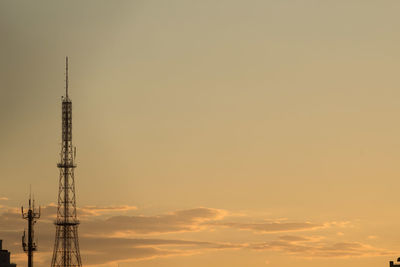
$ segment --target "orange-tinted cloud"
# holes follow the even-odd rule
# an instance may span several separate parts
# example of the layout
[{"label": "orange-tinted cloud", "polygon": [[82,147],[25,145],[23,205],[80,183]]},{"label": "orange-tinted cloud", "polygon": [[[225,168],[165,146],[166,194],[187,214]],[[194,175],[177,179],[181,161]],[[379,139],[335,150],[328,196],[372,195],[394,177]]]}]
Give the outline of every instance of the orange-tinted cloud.
[{"label": "orange-tinted cloud", "polygon": [[225,212],[221,210],[208,208],[194,208],[196,209],[181,210],[165,214],[152,216],[144,216],[140,215],[132,216],[113,216],[106,219],[99,218],[87,221],[82,226],[83,231],[89,235],[105,235],[138,234],[154,234],[191,231],[198,231],[206,228],[204,222],[220,220],[224,217]]},{"label": "orange-tinted cloud", "polygon": [[267,242],[249,245],[250,248],[261,251],[278,251],[306,258],[332,258],[355,257],[365,257],[389,255],[393,254],[394,252],[379,248],[374,247],[370,245],[358,242],[335,242],[323,241],[318,238],[316,239],[311,237],[293,236],[283,236],[275,240]]},{"label": "orange-tinted cloud", "polygon": [[299,231],[316,230],[325,226],[321,224],[316,224],[308,222],[298,222],[294,223],[282,222],[272,222],[250,223],[240,223],[222,222],[220,223],[215,223],[215,225],[239,229],[242,230],[248,230],[261,233],[285,232]]},{"label": "orange-tinted cloud", "polygon": [[117,213],[126,212],[134,210],[138,210],[136,206],[122,205],[118,205],[120,206],[86,206],[81,208],[77,208],[77,211],[80,217],[85,216],[99,216],[104,214]]},{"label": "orange-tinted cloud", "polygon": [[[223,210],[208,208],[198,208],[183,210],[157,215],[125,215],[126,211],[133,211],[136,207],[124,206],[95,207],[91,206],[80,208],[83,219],[79,230],[82,256],[85,265],[99,265],[108,263],[144,260],[159,257],[181,256],[202,253],[212,250],[231,249],[247,249],[267,252],[278,252],[299,257],[312,258],[326,258],[359,257],[387,255],[392,252],[369,245],[351,240],[336,242],[323,234],[324,229],[337,227],[341,228],[349,223],[326,223],[322,224],[307,222],[265,221],[257,223],[248,223],[244,221],[252,219],[241,216],[242,222],[230,222],[231,217],[227,217],[228,212]],[[0,237],[6,241],[7,249],[11,250],[17,262],[24,258],[21,252],[20,238],[26,222],[22,220],[19,208],[1,208],[0,219]],[[42,208],[42,217],[36,225],[36,233],[39,239],[39,251],[36,259],[43,265],[49,264],[53,245],[55,228],[53,224],[55,216],[56,208],[53,203]],[[249,230],[249,239],[245,237],[233,244],[223,240],[210,242],[195,240],[174,239],[161,238],[162,234],[170,233],[193,232],[213,230],[217,232],[223,228],[229,228],[233,230]],[[261,233],[297,232],[299,231],[310,232],[318,229],[319,236],[284,235],[274,239],[272,234],[265,237],[270,240],[257,243],[250,241],[251,235]],[[153,238],[137,238],[139,235]]]}]

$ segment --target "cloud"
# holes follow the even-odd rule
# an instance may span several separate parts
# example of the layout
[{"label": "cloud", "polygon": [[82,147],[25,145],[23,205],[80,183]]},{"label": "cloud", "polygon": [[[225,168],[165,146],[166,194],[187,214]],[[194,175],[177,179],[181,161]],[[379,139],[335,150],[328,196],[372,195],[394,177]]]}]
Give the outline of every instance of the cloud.
[{"label": "cloud", "polygon": [[333,227],[343,228],[354,227],[350,221],[331,221],[333,222],[328,222],[324,223],[324,225],[326,228]]},{"label": "cloud", "polygon": [[[115,212],[124,212],[137,209],[136,207],[126,206],[109,206],[105,207],[89,206],[80,209],[80,217],[82,222],[79,228],[82,257],[86,265],[101,264],[118,261],[132,261],[148,259],[158,257],[181,256],[204,252],[208,250],[236,249],[242,246],[226,243],[205,242],[182,240],[156,239],[139,239],[129,238],[129,236],[141,234],[149,235],[168,233],[176,233],[186,231],[199,231],[208,226],[202,224],[211,220],[219,220],[225,217],[226,212],[221,210],[209,208],[198,208],[176,211],[159,215],[147,216],[137,215],[133,216],[121,215],[102,216]],[[23,230],[26,226],[26,221],[22,219],[20,209],[4,207],[0,216],[0,237],[5,240],[5,247],[13,252],[13,259],[20,263],[25,262],[25,256],[21,251],[20,240]],[[35,227],[38,240],[39,250],[34,260],[43,265],[50,264],[55,233],[54,221],[57,207],[52,203],[41,208],[42,216]]]},{"label": "cloud", "polygon": [[311,239],[310,237],[296,236],[291,236],[287,235],[289,236],[281,236],[280,235],[279,240],[282,240],[290,242],[295,242],[310,241]]},{"label": "cloud", "polygon": [[127,211],[137,210],[137,206],[121,205],[119,206],[86,206],[82,208],[77,208],[77,213],[78,211],[79,216],[98,216],[106,214],[114,213],[129,212]]},{"label": "cloud", "polygon": [[[185,256],[197,254],[215,250],[238,249],[244,247],[243,245],[232,244],[228,243],[204,242],[186,240],[172,239],[144,239],[122,238],[108,238],[84,236],[80,238],[80,243],[82,260],[85,265],[90,265],[111,264],[117,262],[128,262],[152,259],[162,257],[181,256]],[[35,260],[42,265],[49,265],[52,254],[52,242],[54,239],[54,232],[50,231],[50,235],[46,235],[46,239],[42,234],[40,240],[45,240],[45,242],[39,241],[39,250],[35,255]],[[18,264],[26,261],[24,254],[18,253],[13,255],[13,261],[17,261]],[[15,243],[6,248],[16,251],[21,251],[20,245]],[[6,235],[8,240],[19,238],[20,236],[14,234]]]},{"label": "cloud", "polygon": [[307,231],[319,229],[325,227],[323,224],[316,224],[308,222],[298,222],[294,223],[282,222],[273,222],[251,223],[241,223],[221,222],[217,222],[212,225],[227,227],[234,228],[242,230],[249,230],[254,232],[265,233],[284,232],[303,231]]},{"label": "cloud", "polygon": [[306,258],[336,258],[359,257],[366,257],[390,255],[394,254],[394,252],[379,248],[374,247],[370,245],[358,242],[327,242],[329,241],[322,242],[320,238],[305,237],[297,236],[285,236],[269,242],[255,244],[251,244],[249,248],[260,251],[279,251],[284,253]]},{"label": "cloud", "polygon": [[105,262],[126,261],[134,261],[148,259],[158,257],[180,256],[196,254],[211,250],[234,249],[240,248],[240,245],[225,243],[203,242],[182,240],[160,239],[140,239],[118,238],[105,238],[87,237],[82,239],[82,246],[85,247],[91,248],[95,247],[96,249],[92,251],[85,251],[85,261],[91,265],[101,264]]},{"label": "cloud", "polygon": [[[117,206],[85,206],[77,208],[77,213],[80,220],[85,220],[102,216],[107,215],[111,215],[117,213],[124,213],[130,211],[137,210],[137,206],[122,205]],[[40,206],[41,214],[41,221],[45,220],[49,220],[53,222],[56,218],[57,210],[57,203],[51,203],[47,205]],[[5,209],[15,213],[16,210],[11,208],[7,208]],[[36,211],[40,210],[39,209],[39,205],[36,205]],[[16,212],[21,212],[18,208]]]},{"label": "cloud", "polygon": [[87,221],[82,226],[86,235],[102,235],[127,236],[137,234],[154,234],[171,233],[191,231],[199,231],[204,229],[207,227],[204,222],[220,220],[225,216],[226,212],[222,210],[207,208],[194,208],[196,209],[181,210],[165,214],[152,216],[143,216],[139,215],[133,216],[115,216],[105,219],[98,219]]},{"label": "cloud", "polygon": [[[180,210],[165,214],[149,216],[137,215],[130,216],[126,215],[120,215],[102,216],[102,213],[117,212],[123,212],[136,209],[136,207],[128,206],[108,206],[106,207],[90,206],[79,209],[84,214],[79,214],[79,218],[82,222],[81,227],[83,235],[94,236],[102,235],[103,236],[117,236],[135,234],[155,234],[172,233],[190,231],[199,231],[207,228],[206,222],[220,220],[224,218],[226,211],[209,208],[197,208],[184,210]],[[21,230],[25,227],[25,222],[21,217],[21,210],[16,208],[4,208],[0,216],[0,229],[8,231]],[[57,207],[54,203],[41,207],[41,212],[40,225],[53,225],[56,215]]]},{"label": "cloud", "polygon": [[24,221],[22,218],[21,211],[20,209],[12,208],[5,208],[1,214],[0,217],[0,229],[5,230],[14,230],[21,229],[21,227],[24,223]]},{"label": "cloud", "polygon": [[[328,228],[339,228],[346,227],[352,224],[339,222],[321,223],[276,221],[246,222],[250,217],[243,216],[239,218],[244,222],[230,222],[235,217],[223,210],[203,207],[176,211],[157,215],[129,215],[125,213],[137,209],[132,206],[87,206],[79,209],[81,222],[79,229],[82,260],[87,265],[100,265],[142,260],[162,257],[185,256],[216,250],[236,249],[272,252],[277,252],[298,257],[311,258],[332,258],[377,256],[395,253],[355,241],[335,242],[323,235],[323,230]],[[21,251],[20,240],[23,230],[26,226],[26,221],[21,218],[21,212],[19,208],[2,207],[0,215],[0,236],[4,241],[4,247],[12,252],[13,260],[20,264],[26,261],[26,256]],[[52,254],[55,232],[54,222],[56,210],[56,204],[50,204],[42,207],[42,217],[35,227],[38,240],[39,251],[35,255],[35,261],[40,265],[49,265]],[[177,238],[181,232],[190,232],[211,231],[207,234],[217,233],[222,228],[229,228],[234,231],[249,231],[249,237],[244,236],[235,243],[224,242],[224,240],[213,241],[201,240],[185,240]],[[253,233],[271,233],[268,237],[273,239],[267,241],[254,243],[250,238]],[[318,236],[284,234],[275,239],[273,234],[280,233],[292,233],[302,231],[307,234],[315,230],[322,230],[317,232],[322,234]],[[174,233],[174,238],[165,238],[169,233]],[[338,237],[334,233],[333,238]]]}]

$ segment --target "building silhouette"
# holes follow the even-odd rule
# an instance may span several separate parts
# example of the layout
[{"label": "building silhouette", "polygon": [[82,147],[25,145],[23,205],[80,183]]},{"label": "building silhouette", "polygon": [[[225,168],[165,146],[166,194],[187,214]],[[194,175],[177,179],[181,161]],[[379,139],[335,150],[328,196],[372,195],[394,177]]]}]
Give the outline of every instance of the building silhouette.
[{"label": "building silhouette", "polygon": [[390,261],[390,267],[400,267],[400,256],[397,260],[398,264],[396,264],[392,261]]},{"label": "building silhouette", "polygon": [[16,264],[12,263],[10,263],[10,252],[7,250],[3,250],[2,247],[2,240],[0,240],[0,267],[16,267]]}]

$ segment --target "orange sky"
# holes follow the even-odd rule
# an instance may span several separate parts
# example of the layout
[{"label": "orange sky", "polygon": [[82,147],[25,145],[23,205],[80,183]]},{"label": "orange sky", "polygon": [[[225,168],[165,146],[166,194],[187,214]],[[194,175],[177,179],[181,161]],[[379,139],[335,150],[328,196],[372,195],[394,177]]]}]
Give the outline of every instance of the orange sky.
[{"label": "orange sky", "polygon": [[26,259],[20,248],[20,236],[26,224],[19,215],[19,207],[26,204],[31,183],[37,201],[43,206],[43,217],[37,224],[39,250],[36,261],[48,266],[54,240],[53,218],[58,186],[57,164],[61,139],[61,96],[64,90],[64,59],[68,54],[70,61],[70,93],[73,103],[73,139],[77,149],[76,185],[82,260],[84,265],[133,267],[208,266],[278,266],[282,267],[353,266],[373,267],[386,266],[400,255],[400,238],[397,190],[400,186],[400,127],[397,122],[400,114],[398,67],[400,39],[399,1],[290,1],[286,0],[272,1],[108,1],[102,0],[74,1],[23,1],[1,0],[0,5],[0,163],[2,185],[0,189],[0,238],[19,266],[25,266]]}]

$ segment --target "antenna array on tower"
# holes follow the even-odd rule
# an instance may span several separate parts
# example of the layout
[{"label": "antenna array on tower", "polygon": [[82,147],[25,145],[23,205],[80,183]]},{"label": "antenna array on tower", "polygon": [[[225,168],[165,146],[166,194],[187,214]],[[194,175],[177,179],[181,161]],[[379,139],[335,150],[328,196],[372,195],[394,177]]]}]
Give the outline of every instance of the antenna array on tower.
[{"label": "antenna array on tower", "polygon": [[59,180],[59,187],[56,225],[56,231],[54,248],[51,266],[54,267],[82,267],[79,247],[78,234],[78,228],[79,222],[77,218],[76,207],[74,172],[76,166],[74,162],[75,155],[72,143],[72,103],[68,95],[68,56],[66,59],[66,94],[62,101],[62,140],[61,157],[60,161],[57,165],[60,171]]}]

